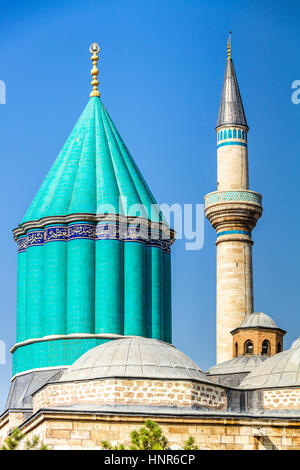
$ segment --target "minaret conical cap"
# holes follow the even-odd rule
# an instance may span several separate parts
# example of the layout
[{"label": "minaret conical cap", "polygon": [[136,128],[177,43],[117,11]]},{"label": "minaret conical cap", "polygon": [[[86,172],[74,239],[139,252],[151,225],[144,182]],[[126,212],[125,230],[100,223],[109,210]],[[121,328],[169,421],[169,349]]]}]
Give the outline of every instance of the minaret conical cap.
[{"label": "minaret conical cap", "polygon": [[217,128],[224,125],[240,125],[248,128],[247,122],[243,106],[238,84],[233,63],[231,58],[229,55],[226,65],[222,94],[217,123]]}]

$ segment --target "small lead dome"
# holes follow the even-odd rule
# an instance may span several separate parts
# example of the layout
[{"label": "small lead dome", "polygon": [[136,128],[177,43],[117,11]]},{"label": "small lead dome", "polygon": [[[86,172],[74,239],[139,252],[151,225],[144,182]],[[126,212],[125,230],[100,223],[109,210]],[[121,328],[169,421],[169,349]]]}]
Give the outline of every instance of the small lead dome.
[{"label": "small lead dome", "polygon": [[89,350],[70,366],[62,376],[60,381],[65,382],[81,380],[88,380],[112,377],[173,379],[192,379],[204,382],[211,382],[208,378],[194,362],[183,353],[171,345],[159,340],[140,337],[132,337],[117,340],[113,340]]},{"label": "small lead dome", "polygon": [[278,325],[274,322],[272,318],[264,313],[260,312],[258,313],[252,313],[247,316],[242,323],[239,328],[258,328],[256,327],[266,328],[279,329]]}]

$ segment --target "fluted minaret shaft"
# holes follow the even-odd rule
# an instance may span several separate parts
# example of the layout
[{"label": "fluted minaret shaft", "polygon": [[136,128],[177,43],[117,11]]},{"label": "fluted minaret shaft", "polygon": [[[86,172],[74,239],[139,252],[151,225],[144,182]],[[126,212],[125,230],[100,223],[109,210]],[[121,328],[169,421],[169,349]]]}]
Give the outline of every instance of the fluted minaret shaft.
[{"label": "fluted minaret shaft", "polygon": [[247,139],[248,128],[232,60],[229,56],[227,63],[217,126],[217,191],[209,194],[205,197],[206,215],[217,232],[217,363],[232,359],[232,337],[230,332],[239,326],[247,314],[252,313],[254,309],[253,304],[252,241],[251,232],[262,213],[261,200],[261,195],[249,190],[248,156]]}]

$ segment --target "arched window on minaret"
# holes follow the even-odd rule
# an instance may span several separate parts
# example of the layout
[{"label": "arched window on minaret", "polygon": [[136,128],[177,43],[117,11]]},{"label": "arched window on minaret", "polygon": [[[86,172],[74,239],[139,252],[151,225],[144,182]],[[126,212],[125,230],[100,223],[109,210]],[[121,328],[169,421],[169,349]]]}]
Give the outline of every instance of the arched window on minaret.
[{"label": "arched window on minaret", "polygon": [[235,128],[233,131],[233,138],[237,138],[237,132]]},{"label": "arched window on minaret", "polygon": [[224,139],[227,139],[227,130],[224,130]]},{"label": "arched window on minaret", "polygon": [[230,128],[228,131],[228,137],[229,139],[232,138],[232,131]]},{"label": "arched window on minaret", "polygon": [[238,138],[241,139],[241,131],[239,128],[238,133]]},{"label": "arched window on minaret", "polygon": [[277,347],[277,353],[280,353],[282,350],[281,344],[282,343],[278,342]]},{"label": "arched window on minaret", "polygon": [[247,340],[244,345],[244,354],[248,354],[249,355],[253,354],[253,344],[251,340]]},{"label": "arched window on minaret", "polygon": [[235,351],[234,349],[235,353],[235,357],[239,356],[238,355],[238,344],[236,341],[235,346]]},{"label": "arched window on minaret", "polygon": [[261,351],[263,355],[269,355],[270,353],[270,344],[268,340],[264,340],[262,344],[262,351]]}]

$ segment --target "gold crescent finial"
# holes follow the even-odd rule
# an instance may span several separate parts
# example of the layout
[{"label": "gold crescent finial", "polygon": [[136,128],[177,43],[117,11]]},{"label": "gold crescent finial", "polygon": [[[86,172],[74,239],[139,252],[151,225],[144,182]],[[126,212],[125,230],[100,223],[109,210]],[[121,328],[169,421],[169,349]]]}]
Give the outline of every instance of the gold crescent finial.
[{"label": "gold crescent finial", "polygon": [[91,72],[92,78],[91,84],[93,88],[90,94],[90,98],[91,97],[95,96],[100,97],[100,93],[98,89],[99,82],[97,78],[99,72],[97,66],[98,58],[99,60],[98,54],[100,50],[100,46],[96,43],[94,43],[90,46],[89,50],[92,54],[91,58],[93,65]]},{"label": "gold crescent finial", "polygon": [[227,41],[227,59],[228,61],[231,60],[231,31],[229,34],[229,37]]}]

